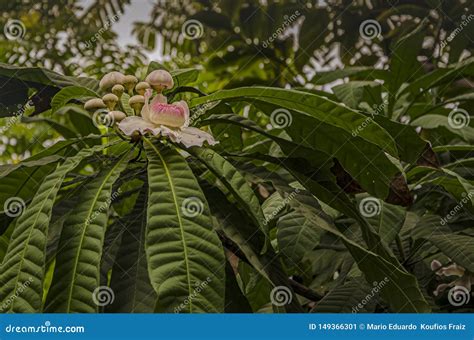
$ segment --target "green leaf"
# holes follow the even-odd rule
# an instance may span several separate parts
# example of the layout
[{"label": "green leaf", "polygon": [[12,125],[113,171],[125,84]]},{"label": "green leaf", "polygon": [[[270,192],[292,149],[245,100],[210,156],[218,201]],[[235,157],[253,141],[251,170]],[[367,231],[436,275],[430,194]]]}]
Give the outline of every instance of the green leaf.
[{"label": "green leaf", "polygon": [[227,260],[226,265],[226,273],[225,306],[225,313],[251,313],[252,311],[250,304],[245,296],[242,292],[237,281],[236,274],[233,269],[229,262]]},{"label": "green leaf", "polygon": [[395,96],[403,83],[412,79],[416,79],[418,74],[420,73],[420,64],[417,59],[418,54],[422,47],[422,43],[425,36],[424,29],[426,25],[426,21],[424,21],[408,34],[403,36],[400,40],[395,43],[392,49],[390,64],[391,78],[390,76],[388,86],[392,96]]},{"label": "green leaf", "polygon": [[389,204],[380,200],[376,203],[378,206],[377,208],[379,212],[373,216],[366,218],[370,224],[374,227],[375,231],[379,234],[381,239],[386,245],[390,245],[391,242],[395,239],[402,227],[404,223],[406,215],[406,209],[402,207],[390,204]]},{"label": "green leaf", "polygon": [[[215,188],[205,188],[206,192],[206,196],[212,203],[212,213],[219,219],[219,226],[228,238],[232,240],[245,255],[246,258],[258,274],[259,278],[265,279],[262,285],[275,287],[282,286],[286,287],[295,297],[295,295],[290,285],[287,274],[284,271],[276,254],[270,246],[268,250],[264,255],[260,254],[265,241],[264,233],[253,224],[249,217],[248,217],[239,210],[234,208],[221,191]],[[290,313],[303,312],[303,310],[296,298],[293,298],[289,304],[285,305],[285,310]],[[259,297],[268,301],[268,293],[267,296]],[[249,300],[249,303],[254,306],[253,300]],[[240,272],[240,264],[245,264],[241,261],[239,265]],[[244,293],[248,296],[248,294],[244,289]]]},{"label": "green leaf", "polygon": [[372,67],[360,66],[355,67],[345,67],[341,69],[323,72],[319,72],[312,78],[311,82],[317,85],[323,85],[334,81],[340,79],[346,78],[346,77],[366,80],[385,79],[389,78],[389,74],[387,70],[375,69]]},{"label": "green leaf", "polygon": [[[321,300],[317,304],[311,311],[313,313],[358,313],[363,312],[367,313],[369,312],[373,313],[375,309],[375,303],[377,302],[378,298],[376,294],[372,292],[369,285],[361,278],[355,278],[333,289]],[[384,284],[386,281],[380,281]],[[383,287],[377,290],[378,291],[384,288]],[[363,301],[367,302],[363,305]]]},{"label": "green leaf", "polygon": [[196,180],[185,159],[174,150],[154,144],[148,139],[143,139],[148,161],[149,194],[147,216],[146,251],[151,282],[158,296],[157,311],[162,312],[224,312],[224,256],[221,243],[213,229],[206,200]]},{"label": "green leaf", "polygon": [[96,178],[85,185],[78,204],[70,214],[64,223],[59,243],[52,284],[48,294],[46,308],[47,312],[56,312],[69,313],[73,312],[92,313],[97,312],[97,305],[94,300],[98,295],[100,270],[100,263],[103,241],[108,219],[108,208],[117,193],[112,193],[112,186],[127,165],[127,159],[131,154],[127,151],[118,161],[111,166],[102,170]]},{"label": "green leaf", "polygon": [[382,98],[381,95],[381,84],[376,82],[368,81],[351,81],[351,82],[335,86],[332,89],[335,95],[345,104],[350,107],[355,109],[359,108],[360,104],[364,102],[368,104],[371,107],[376,107],[381,105]]},{"label": "green leaf", "polygon": [[[241,100],[246,101],[253,100],[265,102],[285,109],[303,112],[315,118],[322,124],[336,127],[345,131],[351,133],[364,123],[366,117],[359,113],[321,96],[305,92],[267,87],[243,87],[235,89],[219,91],[210,95],[193,99],[191,107],[218,100]],[[386,131],[376,124],[371,124],[360,132],[360,137],[371,143],[377,145],[391,154],[395,156],[397,155],[396,147],[391,137]],[[293,123],[305,115],[298,114],[292,119]]]},{"label": "green leaf", "polygon": [[474,239],[472,236],[451,234],[442,234],[438,235],[432,235],[428,236],[428,240],[443,252],[447,256],[451,259],[456,263],[460,265],[472,273],[474,273]]},{"label": "green leaf", "polygon": [[210,101],[230,99],[251,100],[264,102],[280,106],[289,110],[298,110],[309,114],[305,114],[294,111],[287,113],[292,115],[291,124],[285,127],[285,131],[289,134],[293,142],[307,148],[319,150],[325,153],[330,157],[336,157],[341,163],[346,171],[350,173],[365,190],[377,197],[386,198],[388,194],[392,178],[400,171],[387,157],[382,150],[383,149],[396,157],[398,153],[394,141],[390,135],[376,123],[368,125],[360,131],[359,137],[353,137],[351,129],[358,131],[367,118],[363,115],[321,97],[303,92],[269,88],[254,87],[220,91],[209,96],[193,99],[193,105],[198,105]]},{"label": "green leaf", "polygon": [[231,163],[217,153],[210,149],[196,147],[187,150],[193,155],[206,165],[206,166],[214,175],[218,177],[239,203],[241,205],[248,215],[267,237],[267,241],[262,250],[263,254],[266,250],[268,245],[268,224],[266,220],[257,197],[250,186],[245,179]]},{"label": "green leaf", "polygon": [[[393,312],[403,313],[411,313],[430,312],[429,306],[425,300],[415,277],[407,272],[400,264],[395,264],[368,250],[350,239],[336,229],[328,223],[322,223],[323,219],[319,219],[316,223],[319,227],[341,238],[342,240],[364,274],[368,282],[377,282],[386,281],[385,288],[381,290],[381,294],[390,305]],[[313,217],[307,214],[308,218]]]},{"label": "green leaf", "polygon": [[148,192],[148,188],[144,186],[139,195],[133,210],[129,215],[124,218],[123,225],[123,233],[120,246],[112,271],[110,286],[115,294],[115,299],[112,304],[106,307],[106,312],[127,313],[150,313],[154,311],[156,300],[156,295],[150,282],[145,248],[146,218],[146,203]]},{"label": "green leaf", "polygon": [[174,84],[175,82],[174,88],[181,86],[188,85],[196,81],[199,75],[199,70],[194,68],[188,68],[184,69],[180,69],[174,70],[170,72],[174,79]]},{"label": "green leaf", "polygon": [[[52,208],[58,191],[67,173],[75,168],[83,159],[103,150],[110,145],[102,145],[89,149],[84,149],[75,156],[67,159],[62,165],[44,179],[36,194],[26,209],[18,219],[4,260],[1,265],[0,284],[0,303],[7,303],[6,311],[17,312],[41,312],[44,272],[45,268],[46,242],[48,226],[51,216]],[[17,294],[18,285],[25,285],[26,281],[30,283],[21,294]],[[6,302],[15,294],[19,295],[9,303]]]},{"label": "green leaf", "polygon": [[277,223],[277,238],[280,251],[295,264],[301,264],[304,256],[318,245],[320,237],[320,231],[315,220],[307,220],[304,215],[296,212],[292,212],[280,218]]},{"label": "green leaf", "polygon": [[59,109],[67,104],[70,100],[79,100],[92,97],[97,97],[98,95],[93,91],[87,88],[80,86],[69,86],[60,90],[53,98],[51,102],[51,114],[54,114]]}]

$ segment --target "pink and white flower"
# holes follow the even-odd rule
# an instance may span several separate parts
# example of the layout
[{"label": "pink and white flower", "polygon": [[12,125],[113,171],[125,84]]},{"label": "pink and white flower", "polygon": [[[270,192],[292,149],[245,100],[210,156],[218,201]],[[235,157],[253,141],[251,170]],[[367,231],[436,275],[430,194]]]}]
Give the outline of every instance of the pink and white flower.
[{"label": "pink and white flower", "polygon": [[152,92],[150,88],[144,93],[145,102],[141,112],[141,116],[130,116],[121,121],[118,125],[119,129],[125,134],[130,136],[137,132],[143,135],[149,132],[156,136],[164,136],[168,137],[174,142],[183,144],[185,147],[198,146],[202,146],[205,141],[210,145],[218,144],[211,135],[206,132],[194,127],[189,127],[189,109],[186,101],[181,101],[168,105],[166,97],[159,93],[149,102]]}]

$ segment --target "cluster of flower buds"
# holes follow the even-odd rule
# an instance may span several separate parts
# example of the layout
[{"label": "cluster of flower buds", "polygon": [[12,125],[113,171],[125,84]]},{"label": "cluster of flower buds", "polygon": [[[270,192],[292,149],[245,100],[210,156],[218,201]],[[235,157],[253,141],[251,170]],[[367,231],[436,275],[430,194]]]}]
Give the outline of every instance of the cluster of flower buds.
[{"label": "cluster of flower buds", "polygon": [[83,107],[90,112],[95,112],[99,110],[108,111],[107,115],[108,120],[114,122],[119,122],[127,117],[126,113],[119,109],[119,103],[124,92],[126,91],[130,97],[128,101],[129,106],[133,109],[135,115],[139,115],[145,102],[145,92],[150,89],[154,89],[160,95],[163,90],[172,88],[174,84],[173,79],[170,73],[164,70],[155,70],[150,73],[144,81],[138,81],[137,77],[130,75],[125,75],[116,71],[111,72],[104,75],[99,84],[100,90],[107,93],[101,98],[94,98],[87,101]]}]

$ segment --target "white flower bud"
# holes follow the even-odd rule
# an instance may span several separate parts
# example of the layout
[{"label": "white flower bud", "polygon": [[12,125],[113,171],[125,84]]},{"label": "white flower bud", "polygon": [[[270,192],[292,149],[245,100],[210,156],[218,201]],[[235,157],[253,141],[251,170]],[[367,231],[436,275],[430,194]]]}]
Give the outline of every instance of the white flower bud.
[{"label": "white flower bud", "polygon": [[112,118],[114,122],[119,122],[125,118],[127,117],[125,113],[121,111],[112,111],[107,114]]},{"label": "white flower bud", "polygon": [[94,98],[87,101],[84,105],[84,109],[85,109],[88,111],[94,111],[100,109],[106,108],[106,104],[104,103],[102,99],[98,98]]},{"label": "white flower bud", "polygon": [[107,73],[101,80],[99,84],[100,89],[103,90],[107,90],[117,84],[123,84],[125,76],[121,73],[116,71],[112,71],[114,72]]},{"label": "white flower bud", "polygon": [[123,83],[124,87],[125,87],[130,95],[132,94],[133,89],[138,82],[138,80],[135,76],[131,75],[127,75],[124,77],[124,81]]},{"label": "white flower bud", "polygon": [[112,87],[112,93],[116,95],[120,99],[124,91],[124,86],[120,85],[121,84],[117,84]]},{"label": "white flower bud", "polygon": [[152,72],[146,77],[145,81],[149,83],[153,89],[154,88],[158,93],[160,93],[165,89],[169,89],[173,87],[174,83],[172,77],[170,73],[164,70],[156,70]]},{"label": "white flower bud", "polygon": [[115,94],[110,93],[105,95],[102,98],[103,102],[106,104],[108,109],[112,111],[115,107],[119,99]]},{"label": "white flower bud", "polygon": [[138,115],[140,112],[144,104],[145,100],[144,96],[140,95],[133,95],[129,100],[129,104],[134,110],[136,115]]},{"label": "white flower bud", "polygon": [[135,89],[138,94],[143,96],[144,95],[146,90],[150,88],[150,84],[149,84],[146,82],[139,82],[135,87]]}]

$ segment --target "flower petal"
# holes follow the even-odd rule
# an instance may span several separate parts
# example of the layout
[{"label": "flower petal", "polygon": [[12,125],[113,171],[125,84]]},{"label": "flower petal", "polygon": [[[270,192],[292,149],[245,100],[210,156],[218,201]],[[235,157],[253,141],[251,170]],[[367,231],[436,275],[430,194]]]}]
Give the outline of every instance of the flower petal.
[{"label": "flower petal", "polygon": [[149,100],[152,95],[152,91],[151,89],[147,89],[144,94],[145,101],[141,111],[141,115],[144,120],[149,122],[151,120],[149,119],[150,113]]},{"label": "flower petal", "polygon": [[130,136],[136,131],[141,132],[139,133],[144,134],[149,131],[155,135],[159,135],[161,131],[161,127],[157,127],[153,124],[146,121],[142,118],[137,116],[132,116],[124,119],[118,125],[119,128],[125,135]]},{"label": "flower petal", "polygon": [[190,111],[187,102],[183,100],[180,101],[172,104],[179,106],[180,106],[183,108],[184,112],[185,121],[182,127],[182,128],[187,127],[189,126],[190,120]]},{"label": "flower petal", "polygon": [[434,296],[438,296],[449,287],[450,287],[450,284],[443,284],[445,283],[438,285],[436,289],[433,293]]},{"label": "flower petal", "polygon": [[181,143],[188,148],[193,146],[197,146],[201,147],[206,140],[209,145],[214,145],[218,143],[213,137],[213,136],[208,133],[197,128],[191,127],[184,127],[178,132],[179,136],[177,142]]},{"label": "flower petal", "polygon": [[458,276],[460,277],[464,275],[465,271],[465,269],[455,263],[454,263],[450,265],[442,268],[437,271],[436,274],[440,276],[444,275],[445,276]]}]

